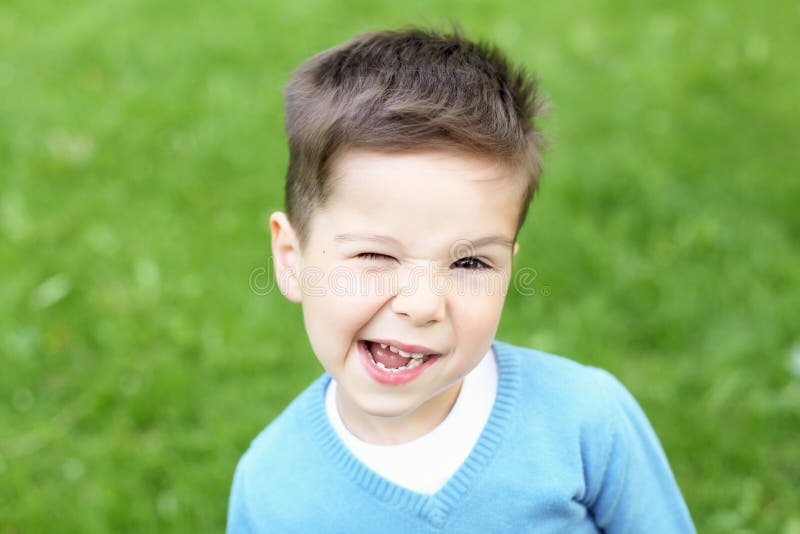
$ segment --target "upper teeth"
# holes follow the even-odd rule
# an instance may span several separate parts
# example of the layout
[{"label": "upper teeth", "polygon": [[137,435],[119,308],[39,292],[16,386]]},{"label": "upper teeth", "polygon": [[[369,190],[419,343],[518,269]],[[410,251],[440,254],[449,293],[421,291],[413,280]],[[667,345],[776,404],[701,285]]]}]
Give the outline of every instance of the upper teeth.
[{"label": "upper teeth", "polygon": [[412,353],[406,352],[394,346],[381,343],[381,348],[385,349],[388,347],[391,352],[397,353],[404,357],[409,358],[420,359],[424,357],[425,353]]}]

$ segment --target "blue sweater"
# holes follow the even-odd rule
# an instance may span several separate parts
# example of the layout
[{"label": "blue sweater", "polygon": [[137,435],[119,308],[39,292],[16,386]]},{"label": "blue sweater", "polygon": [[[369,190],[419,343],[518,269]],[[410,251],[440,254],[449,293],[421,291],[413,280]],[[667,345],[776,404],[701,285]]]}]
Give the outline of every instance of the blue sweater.
[{"label": "blue sweater", "polygon": [[631,533],[695,533],[690,516],[657,438],[640,407],[625,388],[609,373],[556,356],[495,341],[492,345],[497,358],[499,379],[496,401],[481,436],[465,462],[441,490],[430,496],[417,493],[388,481],[365,466],[350,453],[330,426],[325,409],[325,391],[331,377],[325,373],[300,394],[251,444],[237,465],[230,497],[227,529],[229,533],[260,532],[300,533],[323,532],[440,533],[444,532]]}]

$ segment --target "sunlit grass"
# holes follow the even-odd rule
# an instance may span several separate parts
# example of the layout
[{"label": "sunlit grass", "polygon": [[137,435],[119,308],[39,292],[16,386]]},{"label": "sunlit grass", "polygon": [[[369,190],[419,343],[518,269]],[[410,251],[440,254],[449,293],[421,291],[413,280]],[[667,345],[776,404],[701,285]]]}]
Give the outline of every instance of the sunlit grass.
[{"label": "sunlit grass", "polygon": [[635,2],[546,4],[519,2],[467,6],[454,2],[405,2],[399,6],[360,2],[220,3],[132,2],[98,3],[6,2],[0,5],[0,518],[2,532],[219,531],[223,527],[232,468],[252,437],[321,371],[305,338],[300,309],[273,293],[256,295],[248,284],[251,271],[267,264],[267,214],[280,208],[286,157],[282,128],[281,91],[291,69],[311,54],[362,31],[417,22],[438,24],[456,18],[470,35],[490,39],[536,71],[554,106],[545,126],[551,141],[543,186],[531,210],[515,265],[535,268],[536,296],[510,292],[498,337],[607,368],[622,379],[644,406],[663,442],[700,532],[800,532],[800,330],[800,179],[800,109],[797,104],[798,4],[791,2],[687,2],[646,8]]}]

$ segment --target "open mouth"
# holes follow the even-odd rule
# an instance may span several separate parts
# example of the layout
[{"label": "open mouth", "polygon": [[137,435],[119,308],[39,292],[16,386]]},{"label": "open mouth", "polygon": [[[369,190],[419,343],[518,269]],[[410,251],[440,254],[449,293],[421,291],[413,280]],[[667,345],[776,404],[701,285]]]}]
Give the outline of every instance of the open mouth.
[{"label": "open mouth", "polygon": [[375,366],[384,371],[395,373],[414,369],[421,366],[433,358],[440,356],[440,354],[432,352],[428,348],[416,346],[406,346],[406,347],[419,352],[409,352],[389,343],[385,343],[377,341],[363,340],[364,342],[366,351]]},{"label": "open mouth", "polygon": [[399,385],[413,380],[437,361],[442,354],[431,352],[431,349],[417,345],[401,345],[405,347],[420,352],[407,352],[394,345],[383,342],[389,340],[371,340],[363,339],[358,342],[360,347],[364,364],[370,376],[379,382],[390,385]]}]

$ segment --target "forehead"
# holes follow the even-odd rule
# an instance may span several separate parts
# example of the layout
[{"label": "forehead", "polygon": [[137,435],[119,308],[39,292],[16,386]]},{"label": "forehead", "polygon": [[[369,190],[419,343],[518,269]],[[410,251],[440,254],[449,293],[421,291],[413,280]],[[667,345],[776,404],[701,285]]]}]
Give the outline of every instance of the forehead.
[{"label": "forehead", "polygon": [[340,155],[331,166],[331,192],[313,226],[325,233],[375,234],[392,236],[397,241],[410,246],[446,243],[453,240],[476,238],[487,235],[501,235],[513,240],[524,190],[524,180],[521,174],[496,161],[452,151],[434,151],[397,154],[351,150]]},{"label": "forehead", "polygon": [[332,164],[332,177],[340,179],[351,173],[377,166],[393,169],[406,170],[415,168],[424,169],[429,169],[433,168],[438,170],[455,169],[464,172],[469,172],[472,179],[493,179],[506,174],[508,170],[501,160],[481,156],[454,149],[407,150],[398,152],[353,148],[337,154]]}]

